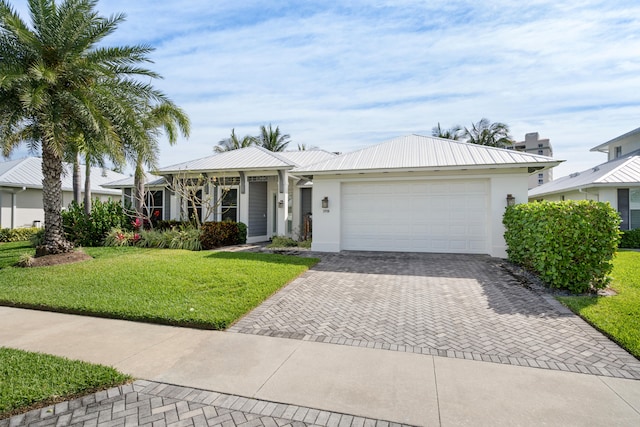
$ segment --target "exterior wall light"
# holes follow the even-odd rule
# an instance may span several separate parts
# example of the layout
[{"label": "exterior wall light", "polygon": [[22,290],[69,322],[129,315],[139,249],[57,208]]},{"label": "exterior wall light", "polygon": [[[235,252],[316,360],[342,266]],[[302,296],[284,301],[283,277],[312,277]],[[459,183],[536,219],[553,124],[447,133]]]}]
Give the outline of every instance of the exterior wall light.
[{"label": "exterior wall light", "polygon": [[327,209],[329,206],[329,200],[327,196],[325,196],[321,201],[322,204],[321,205],[323,209]]},{"label": "exterior wall light", "polygon": [[515,198],[512,194],[507,194],[506,201],[507,199],[507,206],[514,206],[515,204],[516,199]]},{"label": "exterior wall light", "polygon": [[281,208],[285,207],[284,206],[284,202],[283,200],[279,200],[278,202],[278,206]]}]

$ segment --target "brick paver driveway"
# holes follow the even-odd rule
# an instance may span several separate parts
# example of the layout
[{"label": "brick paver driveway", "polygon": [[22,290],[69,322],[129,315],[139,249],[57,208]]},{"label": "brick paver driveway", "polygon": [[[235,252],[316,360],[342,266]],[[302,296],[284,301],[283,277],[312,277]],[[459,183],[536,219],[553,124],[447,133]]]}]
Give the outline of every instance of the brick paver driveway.
[{"label": "brick paver driveway", "polygon": [[640,362],[555,301],[551,296],[538,294],[523,287],[500,266],[500,261],[486,256],[437,254],[348,253],[337,255],[322,255],[322,261],[231,327],[229,331],[428,354],[627,378],[640,379]]}]

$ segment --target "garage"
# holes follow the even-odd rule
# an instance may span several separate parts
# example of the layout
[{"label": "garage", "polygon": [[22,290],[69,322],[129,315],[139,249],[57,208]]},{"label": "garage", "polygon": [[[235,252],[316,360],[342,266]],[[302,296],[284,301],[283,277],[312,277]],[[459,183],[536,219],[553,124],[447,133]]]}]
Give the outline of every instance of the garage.
[{"label": "garage", "polygon": [[488,253],[488,222],[489,212],[488,191],[489,183],[488,179],[464,180],[387,181],[367,182],[343,182],[341,190],[341,248],[347,250],[466,253]]}]

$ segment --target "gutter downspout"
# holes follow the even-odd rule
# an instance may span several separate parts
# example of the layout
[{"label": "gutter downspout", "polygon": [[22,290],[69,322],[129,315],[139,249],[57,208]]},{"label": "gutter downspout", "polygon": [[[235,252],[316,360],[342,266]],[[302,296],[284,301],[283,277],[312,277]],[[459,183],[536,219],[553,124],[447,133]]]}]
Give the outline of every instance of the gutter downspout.
[{"label": "gutter downspout", "polygon": [[11,192],[12,196],[11,215],[11,229],[15,229],[15,220],[16,212],[17,198],[17,194],[26,191],[26,187],[23,186],[22,189],[17,191],[15,190]]}]

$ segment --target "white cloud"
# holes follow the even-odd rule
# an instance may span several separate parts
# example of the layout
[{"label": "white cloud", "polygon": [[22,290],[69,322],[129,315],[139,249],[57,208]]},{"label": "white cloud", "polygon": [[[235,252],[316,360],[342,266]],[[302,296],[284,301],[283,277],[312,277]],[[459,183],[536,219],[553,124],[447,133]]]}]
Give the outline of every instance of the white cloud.
[{"label": "white cloud", "polygon": [[[149,43],[156,47],[153,68],[166,78],[156,84],[187,110],[192,120],[193,133],[190,141],[162,147],[161,165],[211,155],[213,146],[235,127],[238,134],[255,133],[261,124],[272,123],[291,135],[294,141],[335,151],[348,151],[404,133],[429,134],[433,125],[469,124],[483,117],[508,123],[516,140],[535,130],[551,140],[556,158],[569,160],[555,171],[558,177],[603,161],[605,156],[588,152],[591,147],[640,126],[640,64],[639,5],[634,1],[434,1],[378,1],[316,2],[312,1],[278,2],[260,1],[216,2],[197,0],[167,2],[104,0],[97,5],[102,13],[126,12],[128,19],[108,41],[115,44]],[[22,12],[26,1],[14,2]]]}]

